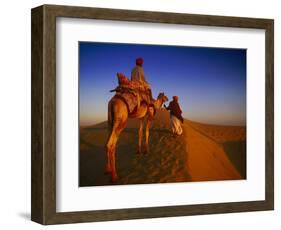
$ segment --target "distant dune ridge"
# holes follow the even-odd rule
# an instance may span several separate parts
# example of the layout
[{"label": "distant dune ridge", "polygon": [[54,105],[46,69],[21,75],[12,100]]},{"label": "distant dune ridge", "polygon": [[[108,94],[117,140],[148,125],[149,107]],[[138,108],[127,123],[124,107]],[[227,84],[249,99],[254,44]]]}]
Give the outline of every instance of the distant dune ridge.
[{"label": "distant dune ridge", "polygon": [[[176,182],[228,180],[246,179],[246,127],[232,126],[207,125],[185,119],[183,127],[184,132],[182,136],[176,137],[172,136],[170,130],[170,122],[169,113],[163,109],[158,110],[150,132],[150,153],[146,155],[136,155],[137,146],[139,121],[135,119],[130,119],[127,124],[126,128],[121,135],[117,147],[116,155],[117,159],[117,170],[121,180],[116,184],[140,184],[153,183]],[[104,174],[105,160],[105,146],[108,134],[107,125],[106,121],[96,125],[80,128],[80,156],[79,161],[80,179],[79,186],[108,185],[112,184],[109,176]]]}]

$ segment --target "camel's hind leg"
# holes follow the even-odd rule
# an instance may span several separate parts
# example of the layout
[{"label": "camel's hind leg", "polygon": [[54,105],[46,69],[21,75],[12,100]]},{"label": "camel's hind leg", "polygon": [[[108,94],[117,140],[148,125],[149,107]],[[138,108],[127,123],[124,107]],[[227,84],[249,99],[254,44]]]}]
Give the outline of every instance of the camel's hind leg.
[{"label": "camel's hind leg", "polygon": [[111,178],[113,182],[117,181],[118,179],[116,168],[115,163],[116,165],[116,159],[115,155],[116,149],[116,145],[120,134],[124,128],[125,128],[128,117],[127,108],[125,104],[121,101],[117,100],[110,102],[112,103],[109,107],[109,111],[108,111],[112,116],[110,117],[109,124],[112,128],[111,127],[111,132],[108,139],[106,147],[107,162],[106,165],[106,172],[111,173]]},{"label": "camel's hind leg", "polygon": [[111,173],[112,172],[110,158],[110,150],[106,145],[106,162],[105,173]]},{"label": "camel's hind leg", "polygon": [[126,121],[125,123],[124,121],[119,123],[119,122],[114,124],[112,131],[107,144],[107,157],[108,159],[106,167],[106,171],[111,173],[111,178],[112,182],[116,182],[118,179],[118,177],[116,167],[116,155],[115,157],[116,149],[116,144],[118,140],[120,134],[125,127],[126,125]]}]

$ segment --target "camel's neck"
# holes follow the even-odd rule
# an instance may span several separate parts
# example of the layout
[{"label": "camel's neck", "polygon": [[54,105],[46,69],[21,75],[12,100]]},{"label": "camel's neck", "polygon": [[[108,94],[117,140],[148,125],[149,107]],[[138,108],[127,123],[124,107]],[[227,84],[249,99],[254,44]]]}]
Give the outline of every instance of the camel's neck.
[{"label": "camel's neck", "polygon": [[160,109],[163,103],[163,102],[161,99],[157,99],[154,104],[154,105],[156,109]]}]

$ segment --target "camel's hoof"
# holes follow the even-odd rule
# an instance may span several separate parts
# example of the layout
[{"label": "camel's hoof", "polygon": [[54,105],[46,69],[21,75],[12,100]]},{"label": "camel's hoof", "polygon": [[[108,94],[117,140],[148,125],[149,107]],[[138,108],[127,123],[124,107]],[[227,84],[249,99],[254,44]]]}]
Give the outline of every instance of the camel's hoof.
[{"label": "camel's hoof", "polygon": [[112,172],[111,168],[108,166],[106,166],[104,172],[104,174],[108,174]]},{"label": "camel's hoof", "polygon": [[145,149],[144,154],[149,154],[149,149]]},{"label": "camel's hoof", "polygon": [[104,172],[104,174],[110,174],[112,171],[108,169],[105,169]]},{"label": "camel's hoof", "polygon": [[119,179],[119,177],[117,176],[112,176],[111,181],[113,183],[117,182]]}]

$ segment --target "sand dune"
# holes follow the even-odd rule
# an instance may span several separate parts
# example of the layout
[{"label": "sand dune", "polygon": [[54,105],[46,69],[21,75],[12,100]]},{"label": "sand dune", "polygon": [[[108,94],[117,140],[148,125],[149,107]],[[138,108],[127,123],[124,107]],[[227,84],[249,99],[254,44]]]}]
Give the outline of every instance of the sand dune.
[{"label": "sand dune", "polygon": [[246,127],[244,126],[230,126],[214,125],[204,124],[192,121],[187,121],[188,125],[202,134],[206,135],[211,139],[215,141],[215,142],[222,143],[229,141],[244,141],[246,138]]},{"label": "sand dune", "polygon": [[186,131],[187,146],[188,158],[187,164],[188,170],[193,181],[221,180],[238,179],[242,178],[237,170],[228,158],[222,146],[220,145],[203,133],[201,133],[193,128],[192,122],[186,121],[184,127]]},{"label": "sand dune", "polygon": [[[234,127],[207,125],[185,120],[183,127],[184,131],[183,135],[179,137],[173,137],[169,130],[169,113],[161,108],[157,113],[151,129],[150,142],[150,153],[146,155],[136,156],[137,140],[137,130],[139,122],[133,119],[128,121],[127,127],[120,136],[116,153],[117,159],[117,168],[120,178],[117,184],[163,183],[168,182],[207,181],[220,180],[232,180],[245,178],[245,145],[236,145],[245,141],[246,135],[245,127]],[[109,176],[104,174],[105,156],[105,145],[107,137],[107,121],[93,126],[80,128],[80,186],[105,185],[111,184]],[[232,143],[226,147],[225,149],[225,143]]]}]

